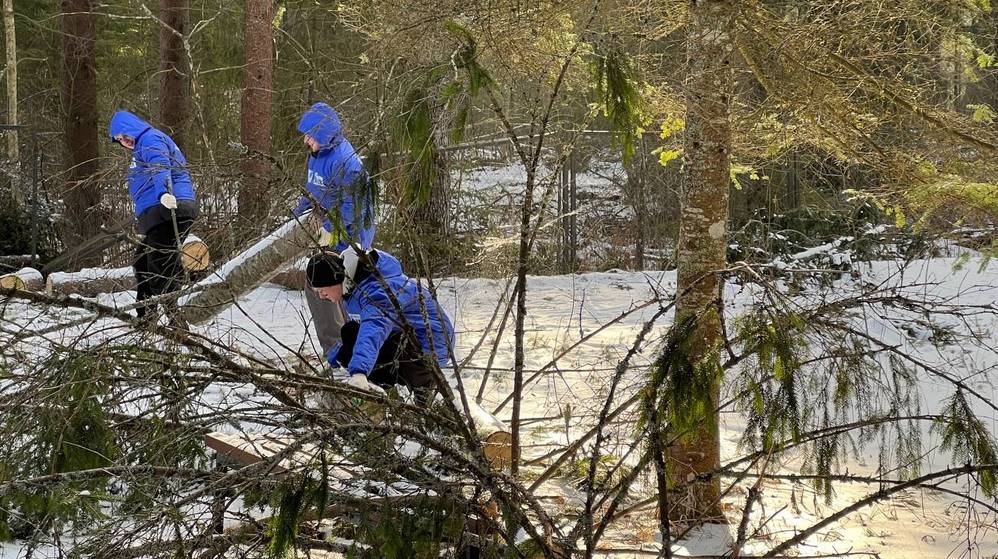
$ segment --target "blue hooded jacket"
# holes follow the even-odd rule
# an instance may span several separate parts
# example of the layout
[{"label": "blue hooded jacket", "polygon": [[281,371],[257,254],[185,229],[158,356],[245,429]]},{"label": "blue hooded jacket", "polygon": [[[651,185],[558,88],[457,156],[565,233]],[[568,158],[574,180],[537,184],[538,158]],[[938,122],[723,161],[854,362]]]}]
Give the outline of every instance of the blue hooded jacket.
[{"label": "blue hooded jacket", "polygon": [[[379,352],[390,334],[403,331],[402,324],[410,324],[425,354],[434,353],[441,368],[449,363],[449,349],[454,347],[454,329],[452,323],[427,288],[403,274],[400,262],[389,253],[378,250],[377,268],[387,285],[396,296],[404,318],[403,322],[378,278],[373,274],[362,280],[343,301],[346,309],[352,320],[359,320],[360,325],[350,362],[347,367],[349,374],[369,374],[376,363]],[[341,343],[335,343],[326,353],[327,360],[334,368],[339,366],[335,358],[341,347]],[[423,310],[424,304],[428,321],[424,319]]]},{"label": "blue hooded jacket", "polygon": [[159,203],[160,197],[167,192],[167,179],[171,178],[173,194],[179,200],[195,201],[195,195],[192,181],[187,170],[187,161],[178,147],[169,136],[128,111],[119,110],[112,116],[109,127],[109,132],[112,140],[121,133],[135,139],[133,157],[127,177],[129,193],[133,201],[136,217]]},{"label": "blue hooded jacket", "polygon": [[[310,107],[301,117],[298,127],[299,132],[313,137],[320,143],[320,149],[309,157],[306,188],[327,214],[333,206],[338,206],[338,223],[343,229],[334,233],[334,227],[328,218],[324,223],[324,228],[338,237],[335,251],[343,251],[348,245],[348,240],[353,240],[366,250],[370,248],[375,232],[373,205],[367,187],[367,174],[359,157],[352,146],[342,134],[342,126],[338,115],[334,109],[325,103],[319,102]],[[314,205],[308,196],[303,196],[293,212],[294,216],[301,216]],[[357,204],[358,195],[363,197],[359,208]]]}]

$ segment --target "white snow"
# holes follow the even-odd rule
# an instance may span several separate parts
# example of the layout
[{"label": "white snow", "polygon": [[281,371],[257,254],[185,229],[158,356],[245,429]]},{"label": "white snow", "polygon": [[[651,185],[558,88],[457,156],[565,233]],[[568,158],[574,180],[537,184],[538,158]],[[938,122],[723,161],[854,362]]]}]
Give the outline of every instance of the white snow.
[{"label": "white snow", "polygon": [[55,272],[49,275],[47,281],[54,285],[60,285],[80,281],[88,281],[108,279],[127,279],[133,277],[134,272],[132,267],[113,268],[113,269],[97,267],[85,268],[75,272]]}]

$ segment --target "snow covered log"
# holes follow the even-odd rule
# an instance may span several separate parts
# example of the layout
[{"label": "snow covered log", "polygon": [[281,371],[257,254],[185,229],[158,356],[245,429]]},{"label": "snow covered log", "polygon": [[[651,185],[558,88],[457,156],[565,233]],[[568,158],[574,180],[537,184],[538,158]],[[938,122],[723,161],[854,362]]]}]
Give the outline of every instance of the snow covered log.
[{"label": "snow covered log", "polygon": [[318,231],[322,228],[317,219],[308,214],[300,218],[291,220],[215,271],[195,286],[195,292],[177,300],[182,316],[190,323],[201,323],[228,307],[239,297],[272,278],[281,268],[301,257],[302,253],[318,244]]},{"label": "snow covered log", "polygon": [[79,295],[85,297],[93,297],[98,294],[134,290],[136,285],[132,267],[112,268],[87,268],[74,272],[56,272],[49,275],[45,284],[46,293],[51,296],[56,295]]},{"label": "snow covered log", "polygon": [[15,272],[0,276],[0,288],[7,289],[14,289],[30,291],[41,291],[45,285],[41,274],[37,269],[26,267]]},{"label": "snow covered log", "polygon": [[[483,449],[486,457],[494,468],[503,469],[510,466],[512,459],[512,435],[510,430],[503,421],[483,408],[473,400],[468,401],[470,417],[474,420],[478,437],[483,441]],[[459,410],[464,408],[459,400],[454,402]]]},{"label": "snow covered log", "polygon": [[[111,293],[136,289],[133,267],[111,268],[88,268],[75,272],[56,272],[49,275],[44,285],[48,295],[69,295],[74,294],[86,297],[93,297],[102,293]],[[198,237],[191,235],[185,239],[180,261],[189,272],[202,271],[209,263],[207,245]]]}]

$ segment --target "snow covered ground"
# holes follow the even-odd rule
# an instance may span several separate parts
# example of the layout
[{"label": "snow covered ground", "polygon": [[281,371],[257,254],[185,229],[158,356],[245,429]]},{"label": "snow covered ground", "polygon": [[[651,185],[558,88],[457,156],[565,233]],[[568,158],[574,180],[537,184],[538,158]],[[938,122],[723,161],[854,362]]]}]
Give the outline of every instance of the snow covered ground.
[{"label": "snow covered ground", "polygon": [[[603,385],[646,321],[657,311],[657,304],[649,305],[606,327],[624,312],[675,292],[675,272],[613,272],[529,278],[526,346],[527,370],[537,371],[578,340],[603,327],[600,332],[565,355],[526,390],[526,459],[536,457],[584,432],[602,404]],[[948,494],[926,490],[911,490],[859,511],[809,537],[799,550],[801,556],[830,555],[894,558],[933,557],[985,558],[998,555],[998,518],[987,509]],[[998,400],[993,374],[998,355],[986,348],[998,346],[998,324],[994,315],[982,314],[963,321],[940,317],[951,328],[974,331],[982,338],[978,344],[956,343],[938,346],[930,342],[933,332],[909,313],[866,306],[861,325],[864,331],[904,352],[938,365],[988,399]],[[215,340],[244,348],[267,360],[280,361],[294,351],[318,353],[303,294],[267,284],[258,288],[198,330]],[[845,274],[828,288],[795,295],[797,301],[831,300],[856,294],[863,282],[905,286],[911,296],[962,305],[991,305],[998,295],[998,261],[979,269],[975,263],[956,270],[957,259],[940,258],[907,264],[880,262],[859,265],[861,279]],[[743,551],[743,555],[760,554],[813,522],[881,488],[859,483],[838,483],[830,504],[809,485],[769,479],[761,485],[763,499],[754,508],[750,530],[763,526]],[[448,278],[435,281],[440,301],[453,320],[458,333],[457,357],[463,360],[484,334],[487,339],[462,374],[471,394],[478,392],[495,332],[484,332],[506,283],[501,280]],[[652,507],[621,520],[602,542],[608,557],[644,557],[658,549],[657,520]],[[738,524],[747,491],[755,479],[747,479],[730,492],[723,504],[733,526],[700,531],[675,548],[678,554],[724,554]],[[494,408],[512,390],[513,339],[509,331],[501,342],[485,394],[486,408]],[[621,401],[640,387],[659,342],[672,320],[670,312],[656,322],[654,333],[633,361],[617,400]],[[738,445],[745,426],[744,415],[730,410],[722,415],[722,462],[746,453]],[[53,322],[33,307],[13,303],[3,309],[2,325],[10,331],[15,324],[41,330]],[[920,410],[937,414],[941,402],[954,391],[947,382],[920,374]],[[760,290],[730,282],[725,289],[727,316],[735,318],[758,301]],[[873,444],[840,465],[840,473],[876,475],[880,444]],[[233,406],[246,405],[261,396],[237,387],[217,385],[205,393],[215,406],[223,399]],[[926,425],[923,434],[925,472],[947,467],[950,460]],[[570,504],[575,493],[570,480],[557,478],[542,485],[537,493]],[[94,332],[109,336],[104,324],[91,324],[49,333],[49,338],[76,339]],[[807,457],[792,454],[768,469],[769,473],[800,473]],[[998,419],[991,408],[976,400],[971,402],[993,433],[998,432]],[[131,293],[100,297],[102,303],[124,306],[132,302]],[[17,547],[5,546],[0,557],[15,557]],[[81,315],[80,311],[64,313],[61,320]],[[971,494],[988,501],[973,485]],[[626,426],[615,428],[626,439]],[[508,418],[509,406],[498,414]]]}]

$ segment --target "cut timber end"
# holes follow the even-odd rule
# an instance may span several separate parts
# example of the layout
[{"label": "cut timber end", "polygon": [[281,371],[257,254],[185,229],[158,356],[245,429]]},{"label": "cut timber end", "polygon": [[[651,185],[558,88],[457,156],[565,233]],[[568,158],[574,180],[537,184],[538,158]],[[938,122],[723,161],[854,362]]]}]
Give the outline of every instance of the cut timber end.
[{"label": "cut timber end", "polygon": [[[511,432],[507,425],[501,420],[474,401],[468,401],[468,410],[471,417],[474,421],[478,437],[483,441],[483,450],[492,467],[496,469],[503,469],[511,466],[512,456],[512,437]],[[461,409],[462,403],[456,400],[454,405]]]},{"label": "cut timber end", "polygon": [[206,243],[198,237],[191,235],[185,241],[181,251],[181,263],[184,269],[190,272],[199,272],[207,269],[210,264],[210,256],[208,247]]},{"label": "cut timber end", "polygon": [[5,275],[0,277],[0,288],[6,289],[10,289],[25,290],[25,284],[22,279],[15,275]]},{"label": "cut timber end", "polygon": [[31,291],[41,291],[44,287],[44,282],[40,272],[32,268],[23,268],[16,272],[0,276],[0,288],[7,289],[13,289]]},{"label": "cut timber end", "polygon": [[512,437],[511,433],[504,431],[497,431],[485,438],[483,442],[483,450],[492,467],[498,470],[508,468],[512,462]]}]

